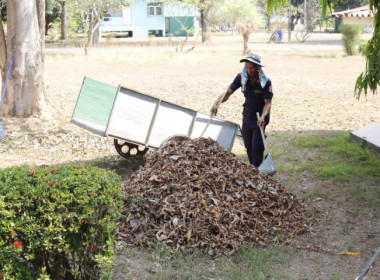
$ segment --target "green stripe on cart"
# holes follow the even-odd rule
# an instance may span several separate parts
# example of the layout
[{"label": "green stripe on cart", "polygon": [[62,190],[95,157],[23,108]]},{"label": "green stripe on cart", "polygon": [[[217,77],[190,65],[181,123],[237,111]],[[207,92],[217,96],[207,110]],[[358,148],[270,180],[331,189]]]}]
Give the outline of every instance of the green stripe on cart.
[{"label": "green stripe on cart", "polygon": [[112,109],[117,92],[118,88],[114,86],[85,77],[77,102],[73,116],[73,119],[78,122],[83,122],[87,124],[95,124],[100,126],[106,128]]}]

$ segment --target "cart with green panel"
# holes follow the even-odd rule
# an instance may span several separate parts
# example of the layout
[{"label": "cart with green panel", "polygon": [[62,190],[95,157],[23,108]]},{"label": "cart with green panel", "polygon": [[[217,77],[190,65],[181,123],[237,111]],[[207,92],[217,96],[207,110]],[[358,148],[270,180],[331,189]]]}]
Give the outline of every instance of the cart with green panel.
[{"label": "cart with green panel", "polygon": [[206,137],[212,138],[227,150],[231,151],[239,126],[233,122],[225,121],[215,118],[211,119],[208,115],[160,99],[122,86],[114,86],[85,76],[82,84],[72,117],[71,122],[93,133],[106,137],[113,137],[116,151],[126,159],[143,156],[150,148],[157,149],[166,141],[174,136],[186,136],[191,138]]}]

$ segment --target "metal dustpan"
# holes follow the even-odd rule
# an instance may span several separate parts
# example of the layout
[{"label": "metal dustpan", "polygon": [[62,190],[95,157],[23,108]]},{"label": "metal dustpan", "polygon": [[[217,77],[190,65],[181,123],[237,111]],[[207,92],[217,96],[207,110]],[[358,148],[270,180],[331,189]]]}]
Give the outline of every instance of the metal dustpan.
[{"label": "metal dustpan", "polygon": [[[259,169],[259,173],[265,175],[274,175],[276,172],[276,170],[274,162],[271,154],[269,153],[268,153],[261,164],[258,168]],[[265,139],[264,132],[262,127],[260,127],[260,130],[264,146],[264,150],[266,150]],[[258,112],[256,113],[258,119],[260,116]]]},{"label": "metal dustpan", "polygon": [[276,172],[276,168],[271,154],[269,153],[268,153],[263,161],[259,167],[258,167],[260,174],[269,175],[274,175]]}]

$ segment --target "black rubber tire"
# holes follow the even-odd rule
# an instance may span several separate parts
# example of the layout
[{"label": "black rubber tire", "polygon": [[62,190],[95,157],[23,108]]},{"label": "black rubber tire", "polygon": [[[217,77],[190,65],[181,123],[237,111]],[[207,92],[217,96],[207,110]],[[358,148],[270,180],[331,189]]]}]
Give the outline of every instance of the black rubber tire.
[{"label": "black rubber tire", "polygon": [[144,156],[147,152],[149,149],[147,147],[128,142],[124,140],[114,138],[114,144],[115,148],[119,155],[126,159],[138,158]]}]

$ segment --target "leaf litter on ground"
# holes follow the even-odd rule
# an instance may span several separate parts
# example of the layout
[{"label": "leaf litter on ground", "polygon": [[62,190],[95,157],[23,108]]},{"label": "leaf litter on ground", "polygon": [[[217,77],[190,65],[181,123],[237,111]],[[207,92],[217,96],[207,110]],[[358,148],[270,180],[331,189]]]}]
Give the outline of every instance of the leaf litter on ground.
[{"label": "leaf litter on ground", "polygon": [[147,155],[145,163],[122,184],[124,200],[117,239],[135,245],[142,244],[149,245],[159,242],[164,243],[172,252],[184,247],[200,248],[210,255],[221,254],[231,254],[241,247],[246,247],[253,243],[264,245],[270,242],[286,242],[303,233],[310,231],[314,218],[308,215],[305,206],[292,194],[273,178],[260,174],[256,168],[227,151],[211,138],[200,138],[192,139],[181,136],[175,136],[162,144],[158,150]]}]

